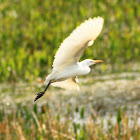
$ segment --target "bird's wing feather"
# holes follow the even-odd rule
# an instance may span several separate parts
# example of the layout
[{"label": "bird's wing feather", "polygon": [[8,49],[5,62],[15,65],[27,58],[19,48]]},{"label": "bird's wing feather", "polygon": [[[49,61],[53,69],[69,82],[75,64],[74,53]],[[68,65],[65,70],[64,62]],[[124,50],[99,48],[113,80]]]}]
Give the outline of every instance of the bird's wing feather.
[{"label": "bird's wing feather", "polygon": [[70,78],[68,79],[63,81],[57,82],[52,83],[51,85],[55,87],[60,87],[66,89],[73,90],[77,90],[78,92],[80,88],[79,87],[77,81],[78,83],[78,78],[76,77],[72,77],[74,78]]},{"label": "bird's wing feather", "polygon": [[82,55],[84,51],[87,47],[88,46],[92,45],[92,43],[88,43],[93,41],[97,38],[101,31],[103,26],[103,21],[104,21],[102,17],[96,17],[98,18],[89,19],[84,22],[73,31],[63,42],[60,46],[55,56],[55,58],[53,64],[53,69],[58,69],[63,66],[70,65],[77,63]]}]

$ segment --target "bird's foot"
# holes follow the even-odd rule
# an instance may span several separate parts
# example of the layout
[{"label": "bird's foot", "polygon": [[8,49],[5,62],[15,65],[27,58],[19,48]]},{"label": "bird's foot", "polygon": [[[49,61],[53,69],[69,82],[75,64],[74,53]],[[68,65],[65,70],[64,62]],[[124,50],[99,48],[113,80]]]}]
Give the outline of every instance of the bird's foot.
[{"label": "bird's foot", "polygon": [[41,92],[35,94],[38,95],[36,97],[34,101],[34,102],[44,95],[45,91]]}]

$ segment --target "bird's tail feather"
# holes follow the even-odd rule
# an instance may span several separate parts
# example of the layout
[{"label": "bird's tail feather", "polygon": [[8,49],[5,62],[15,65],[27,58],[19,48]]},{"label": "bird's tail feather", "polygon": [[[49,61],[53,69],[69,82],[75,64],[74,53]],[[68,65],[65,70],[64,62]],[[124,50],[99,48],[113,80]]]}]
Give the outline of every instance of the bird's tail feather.
[{"label": "bird's tail feather", "polygon": [[51,80],[52,82],[51,75],[50,73],[46,78],[45,82],[44,80],[44,85],[48,85],[48,84]]},{"label": "bird's tail feather", "polygon": [[44,81],[44,85],[48,85],[49,81],[47,79]]}]

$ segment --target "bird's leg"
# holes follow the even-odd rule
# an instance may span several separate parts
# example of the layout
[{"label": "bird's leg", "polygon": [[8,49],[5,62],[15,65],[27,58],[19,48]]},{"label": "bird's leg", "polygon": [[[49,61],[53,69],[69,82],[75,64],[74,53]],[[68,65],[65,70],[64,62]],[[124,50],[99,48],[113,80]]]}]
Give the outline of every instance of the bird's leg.
[{"label": "bird's leg", "polygon": [[35,94],[37,95],[34,101],[34,102],[44,95],[46,91],[51,83],[51,80],[46,87],[44,91],[37,93]]}]

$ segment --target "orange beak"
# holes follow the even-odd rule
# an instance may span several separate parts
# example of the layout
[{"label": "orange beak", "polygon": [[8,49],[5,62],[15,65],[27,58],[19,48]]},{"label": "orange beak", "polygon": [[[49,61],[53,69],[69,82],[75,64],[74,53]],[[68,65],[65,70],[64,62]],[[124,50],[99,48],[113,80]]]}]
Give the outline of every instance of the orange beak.
[{"label": "orange beak", "polygon": [[104,61],[101,60],[94,60],[94,63],[100,63]]}]

